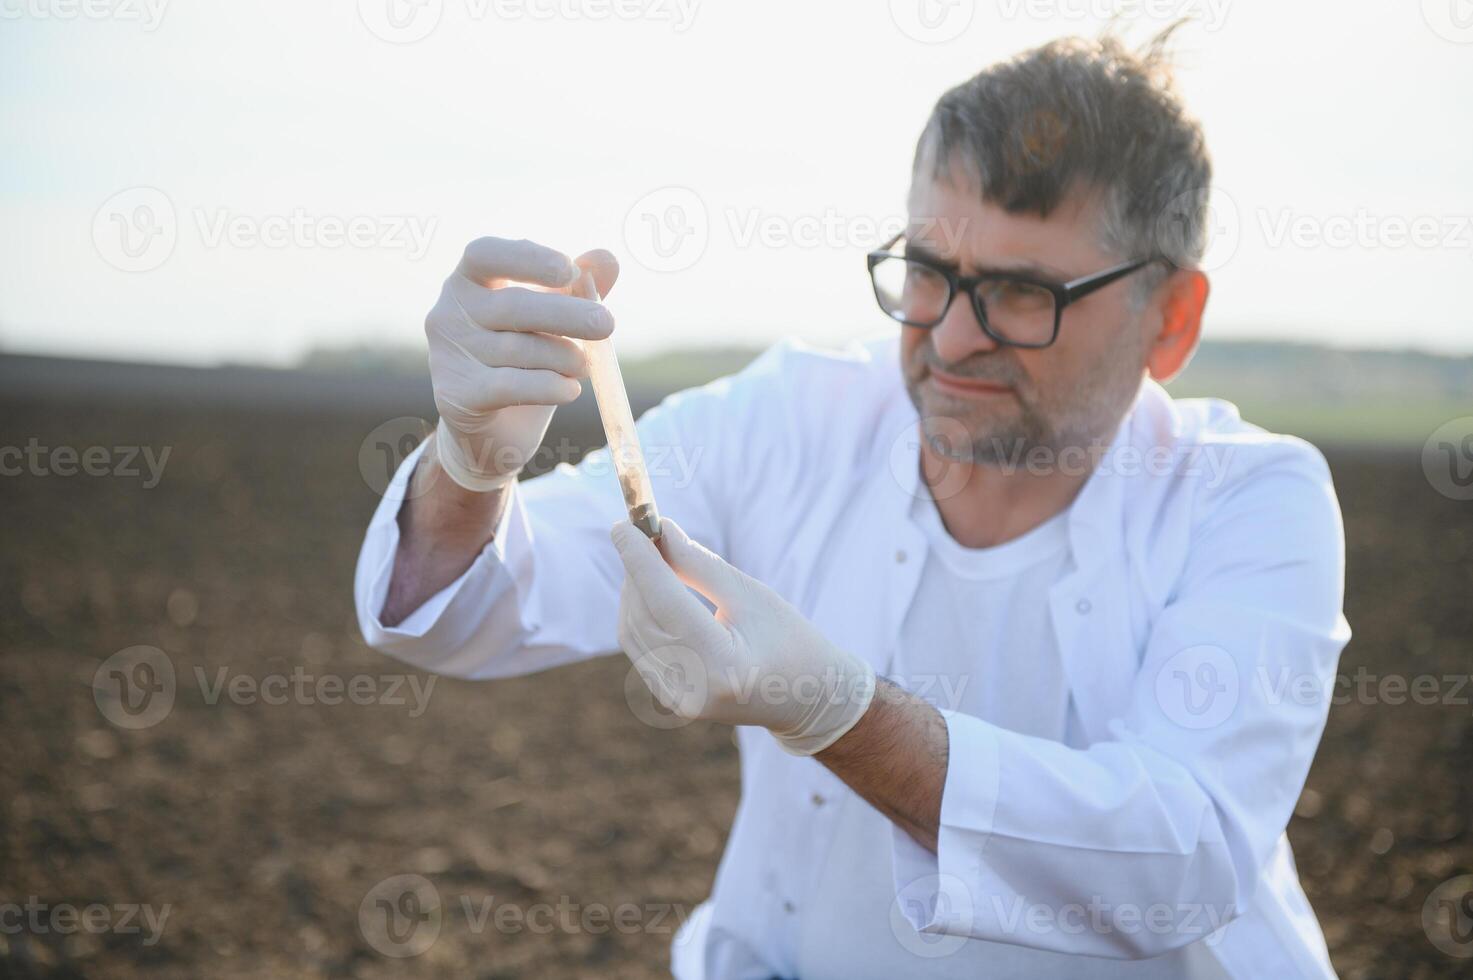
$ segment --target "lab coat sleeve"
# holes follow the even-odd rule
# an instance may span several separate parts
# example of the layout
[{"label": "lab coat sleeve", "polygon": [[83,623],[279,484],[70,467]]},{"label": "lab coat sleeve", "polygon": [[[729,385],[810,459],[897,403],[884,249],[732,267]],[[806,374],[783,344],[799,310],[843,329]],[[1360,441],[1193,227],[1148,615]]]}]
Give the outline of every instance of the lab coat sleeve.
[{"label": "lab coat sleeve", "polygon": [[966,936],[1042,949],[1114,958],[1148,958],[1205,938],[1246,910],[1302,789],[1327,717],[1339,655],[1350,634],[1342,613],[1344,546],[1341,518],[1327,468],[1318,453],[1306,446],[1282,461],[1203,495],[1184,572],[1151,631],[1126,713],[1111,726],[1113,737],[1083,749],[1009,732],[964,713],[944,712],[950,743],[936,853],[923,849],[897,828],[891,838],[898,908],[921,933]]},{"label": "lab coat sleeve", "polygon": [[[419,667],[456,677],[484,679],[519,675],[618,650],[615,619],[624,571],[608,535],[612,524],[628,516],[607,448],[587,454],[577,465],[561,463],[543,475],[515,483],[493,537],[465,572],[396,626],[385,626],[379,617],[389,588],[399,537],[398,515],[407,482],[423,450],[422,446],[404,461],[370,522],[360,553],[355,579],[355,603],[360,627],[369,646]],[[636,424],[659,510],[718,553],[726,548],[731,507],[753,494],[752,484],[776,425],[781,425],[783,375],[791,345],[776,343],[738,374],[672,395],[645,413]]]}]

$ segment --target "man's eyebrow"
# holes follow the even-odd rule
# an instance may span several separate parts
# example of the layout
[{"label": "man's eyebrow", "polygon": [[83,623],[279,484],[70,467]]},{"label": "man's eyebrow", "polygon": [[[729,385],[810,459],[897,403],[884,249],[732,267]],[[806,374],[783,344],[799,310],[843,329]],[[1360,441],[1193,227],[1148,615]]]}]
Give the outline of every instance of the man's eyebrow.
[{"label": "man's eyebrow", "polygon": [[952,268],[957,268],[956,263],[946,259],[920,243],[914,242],[906,238],[903,251],[906,256],[922,259],[940,265]]},{"label": "man's eyebrow", "polygon": [[[996,265],[976,270],[975,274],[1000,274],[1017,275],[1047,281],[1067,282],[1075,277],[1060,270],[1025,260],[1005,265]],[[959,270],[959,265],[952,260],[944,258],[924,245],[906,239],[903,253],[908,257],[915,257],[954,270]]]}]

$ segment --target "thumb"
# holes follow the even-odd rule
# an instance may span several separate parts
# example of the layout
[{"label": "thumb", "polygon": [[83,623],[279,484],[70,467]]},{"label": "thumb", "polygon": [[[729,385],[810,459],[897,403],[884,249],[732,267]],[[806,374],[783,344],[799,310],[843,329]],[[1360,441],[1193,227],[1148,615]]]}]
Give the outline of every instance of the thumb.
[{"label": "thumb", "polygon": [[598,295],[590,297],[596,299],[607,296],[612,289],[619,275],[620,268],[617,258],[606,249],[595,249],[578,256],[575,260],[576,267],[592,274]]},{"label": "thumb", "polygon": [[663,514],[660,518],[661,537],[659,543],[667,562],[685,584],[695,589],[723,610],[730,610],[747,591],[747,578],[745,574],[699,543],[691,539],[678,524]]},{"label": "thumb", "polygon": [[718,628],[711,614],[681,581],[653,542],[627,520],[620,520],[611,527],[610,536],[627,573],[628,584],[633,587],[657,625],[672,636],[690,638],[709,635],[711,630]]}]

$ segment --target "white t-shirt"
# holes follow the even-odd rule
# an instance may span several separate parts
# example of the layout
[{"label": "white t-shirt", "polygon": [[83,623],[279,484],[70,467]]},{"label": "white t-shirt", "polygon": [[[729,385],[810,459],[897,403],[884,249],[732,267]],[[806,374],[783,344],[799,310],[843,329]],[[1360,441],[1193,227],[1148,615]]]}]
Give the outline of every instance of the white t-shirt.
[{"label": "white t-shirt", "polygon": [[[911,517],[925,531],[930,545],[916,596],[903,624],[898,648],[885,676],[941,708],[961,711],[1013,731],[1083,748],[1082,726],[1073,707],[1047,604],[1050,586],[1071,570],[1066,510],[1011,541],[990,548],[968,548],[958,543],[945,528],[931,495],[922,493],[911,507]],[[890,857],[892,827],[887,819],[855,794],[847,791],[832,803],[840,808],[815,893],[803,920],[799,975],[805,979],[884,977],[990,978],[1057,977],[1124,978],[1194,978],[1222,976],[1220,966],[1201,950],[1181,950],[1155,959],[1135,962],[1071,956],[1019,945],[918,935],[891,908],[895,894]],[[1016,909],[1020,929],[1026,928],[1028,908]]]}]

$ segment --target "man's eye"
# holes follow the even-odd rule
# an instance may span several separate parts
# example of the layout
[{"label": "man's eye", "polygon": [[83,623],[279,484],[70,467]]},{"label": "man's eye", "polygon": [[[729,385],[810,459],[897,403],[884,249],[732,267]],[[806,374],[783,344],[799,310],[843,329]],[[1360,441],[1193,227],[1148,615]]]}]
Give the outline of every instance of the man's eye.
[{"label": "man's eye", "polygon": [[1052,303],[1052,294],[1038,286],[1026,283],[1010,281],[997,281],[984,285],[983,290],[984,299],[989,303],[1004,305],[1012,308],[1023,309],[1039,307]]},{"label": "man's eye", "polygon": [[906,284],[909,289],[920,291],[934,291],[946,288],[946,280],[935,271],[927,267],[917,265],[912,263],[908,265],[907,270]]}]

